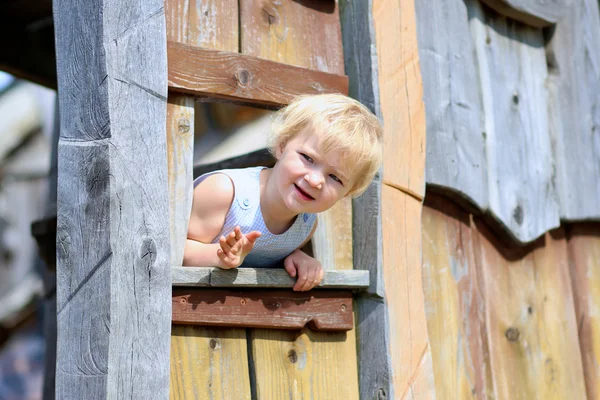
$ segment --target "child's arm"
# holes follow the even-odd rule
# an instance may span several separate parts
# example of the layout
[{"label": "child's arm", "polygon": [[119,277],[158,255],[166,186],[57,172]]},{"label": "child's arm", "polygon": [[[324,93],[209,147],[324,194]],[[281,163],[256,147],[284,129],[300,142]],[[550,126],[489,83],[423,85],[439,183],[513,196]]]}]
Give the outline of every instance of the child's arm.
[{"label": "child's arm", "polygon": [[312,231],[302,245],[288,256],[284,261],[284,267],[290,276],[293,278],[297,276],[297,281],[293,288],[296,291],[306,291],[310,290],[316,286],[322,281],[324,273],[320,262],[319,261],[300,250],[310,239],[316,230],[317,222],[316,220]]},{"label": "child's arm", "polygon": [[234,197],[234,188],[230,178],[223,174],[216,174],[208,177],[194,189],[193,202],[184,254],[183,264],[190,266],[208,267],[215,266],[228,269],[237,267],[242,263],[244,258],[252,248],[255,241],[261,234],[255,231],[243,235],[238,227],[226,237],[220,237],[220,243],[213,244],[209,242],[222,230],[226,216]]}]

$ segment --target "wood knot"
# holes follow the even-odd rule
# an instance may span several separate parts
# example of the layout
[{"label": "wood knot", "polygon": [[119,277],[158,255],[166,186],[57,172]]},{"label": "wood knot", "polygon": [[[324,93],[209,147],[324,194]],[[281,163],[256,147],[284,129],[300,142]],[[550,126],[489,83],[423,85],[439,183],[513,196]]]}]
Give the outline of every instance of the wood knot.
[{"label": "wood knot", "polygon": [[243,86],[247,86],[249,82],[250,78],[250,74],[248,70],[244,69],[239,69],[235,74],[235,78],[239,84],[239,85]]},{"label": "wood knot", "polygon": [[511,342],[515,342],[519,340],[520,334],[519,330],[517,328],[511,327],[512,328],[508,328],[505,333],[506,338]]},{"label": "wood knot", "polygon": [[189,119],[185,118],[183,118],[178,121],[178,129],[180,133],[188,133],[190,130],[190,123]]},{"label": "wood knot", "polygon": [[213,339],[210,339],[209,343],[209,347],[212,349],[215,349],[216,348],[218,343],[217,344],[217,340]]},{"label": "wood knot", "polygon": [[513,218],[518,225],[521,225],[523,222],[524,216],[523,209],[521,205],[517,205],[514,210],[513,213]]},{"label": "wood knot", "polygon": [[345,306],[347,305],[343,304],[341,306],[341,311],[344,312],[345,312],[347,307]]},{"label": "wood knot", "polygon": [[269,25],[274,25],[278,23],[279,18],[279,14],[276,8],[271,5],[267,4],[262,8],[262,15],[265,22]]},{"label": "wood knot", "polygon": [[378,388],[376,392],[374,398],[376,400],[387,400],[387,394],[384,388]]},{"label": "wood knot", "polygon": [[289,350],[287,357],[291,363],[296,363],[298,360],[298,355],[296,351],[296,350],[293,349]]},{"label": "wood knot", "polygon": [[518,92],[514,92],[512,98],[513,103],[516,105],[520,104],[519,103],[519,96]]}]

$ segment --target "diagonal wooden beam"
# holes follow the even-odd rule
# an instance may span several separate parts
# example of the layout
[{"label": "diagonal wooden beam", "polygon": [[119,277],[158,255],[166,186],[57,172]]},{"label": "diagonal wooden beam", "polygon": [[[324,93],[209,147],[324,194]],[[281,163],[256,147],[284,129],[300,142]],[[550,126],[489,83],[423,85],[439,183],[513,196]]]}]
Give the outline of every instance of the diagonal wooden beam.
[{"label": "diagonal wooden beam", "polygon": [[167,47],[169,72],[168,77],[169,90],[179,92],[256,105],[276,107],[288,104],[296,95],[327,93],[336,92],[346,94],[348,90],[348,81],[347,77],[271,61],[237,53],[205,49],[174,42],[168,42]]}]

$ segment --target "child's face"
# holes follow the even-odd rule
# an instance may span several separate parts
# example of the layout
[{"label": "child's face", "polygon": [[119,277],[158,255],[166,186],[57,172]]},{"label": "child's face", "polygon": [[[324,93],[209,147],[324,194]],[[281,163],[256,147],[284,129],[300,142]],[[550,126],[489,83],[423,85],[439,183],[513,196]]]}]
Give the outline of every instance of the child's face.
[{"label": "child's face", "polygon": [[313,213],[322,212],[332,207],[336,202],[345,197],[353,186],[352,174],[341,163],[342,155],[335,152],[324,153],[321,146],[320,137],[313,132],[311,127],[307,127],[284,145],[277,148],[276,153],[278,161],[274,171],[279,192],[287,208],[296,213],[306,212]]}]

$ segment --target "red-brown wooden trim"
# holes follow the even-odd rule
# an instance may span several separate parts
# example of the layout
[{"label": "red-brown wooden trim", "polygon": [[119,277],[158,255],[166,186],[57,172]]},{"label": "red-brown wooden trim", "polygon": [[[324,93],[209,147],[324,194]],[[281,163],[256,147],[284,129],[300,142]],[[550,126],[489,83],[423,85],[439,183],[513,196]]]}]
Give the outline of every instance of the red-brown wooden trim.
[{"label": "red-brown wooden trim", "polygon": [[339,290],[300,292],[288,290],[240,291],[219,290],[192,288],[173,289],[172,320],[174,324],[283,329],[300,329],[306,325],[316,331],[347,331],[353,328],[352,292]]},{"label": "red-brown wooden trim", "polygon": [[168,80],[169,90],[196,95],[265,106],[280,106],[288,104],[295,96],[303,94],[336,93],[348,94],[348,81],[347,77],[284,64],[237,53],[205,49],[174,42],[167,42],[168,58]]}]

